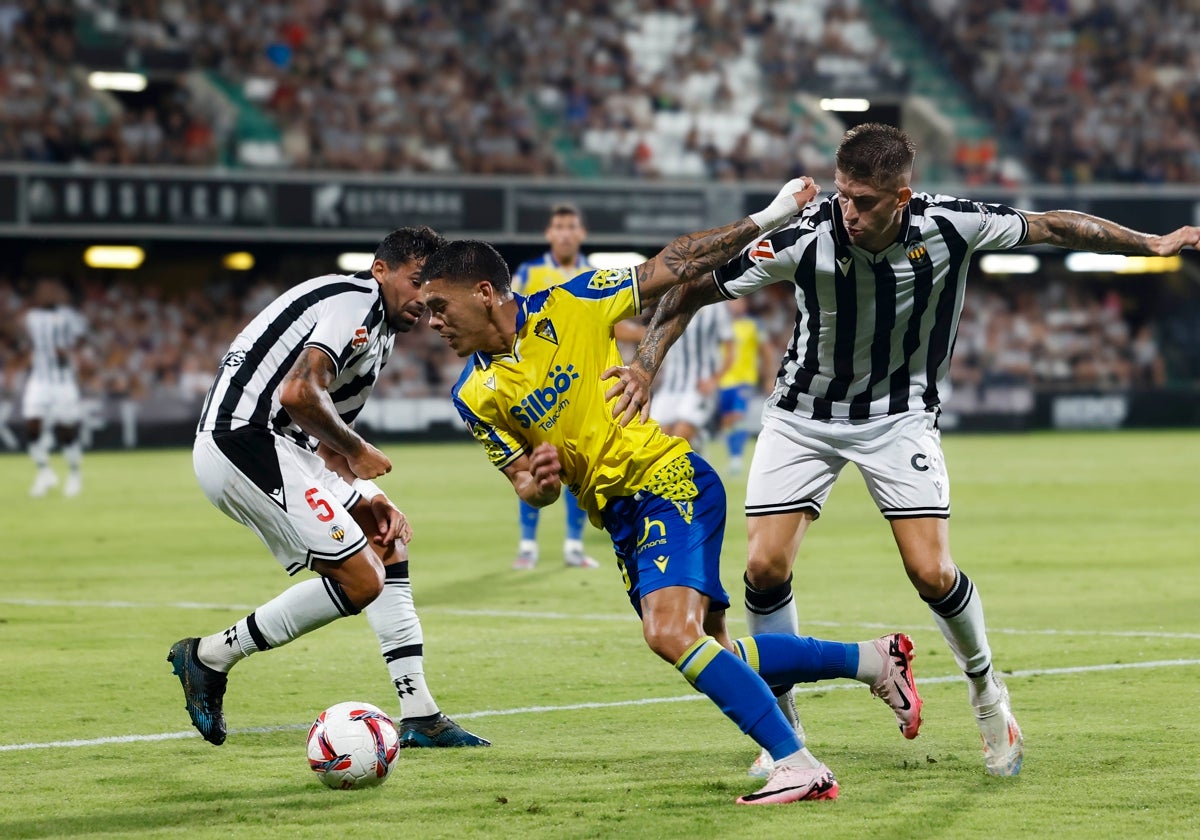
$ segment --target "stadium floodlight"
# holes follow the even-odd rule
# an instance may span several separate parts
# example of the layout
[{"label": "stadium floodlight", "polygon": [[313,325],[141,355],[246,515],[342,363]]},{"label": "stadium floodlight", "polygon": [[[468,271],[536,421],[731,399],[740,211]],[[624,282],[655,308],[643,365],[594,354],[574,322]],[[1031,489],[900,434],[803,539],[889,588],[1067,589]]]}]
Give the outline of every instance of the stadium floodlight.
[{"label": "stadium floodlight", "polygon": [[828,111],[843,112],[864,112],[870,109],[871,105],[869,100],[862,98],[823,98],[819,100],[820,109]]},{"label": "stadium floodlight", "polygon": [[1006,275],[1019,274],[1032,274],[1037,272],[1040,267],[1040,259],[1034,254],[1015,254],[989,253],[981,256],[979,264],[980,270],[986,274]]},{"label": "stadium floodlight", "polygon": [[375,254],[367,252],[342,252],[337,259],[337,265],[343,272],[352,273],[362,271],[369,270],[373,264]]},{"label": "stadium floodlight", "polygon": [[144,74],[133,72],[121,72],[93,71],[88,76],[88,82],[90,87],[96,90],[110,90],[126,92],[139,92],[146,89],[148,82],[147,78]]},{"label": "stadium floodlight", "polygon": [[1181,270],[1183,263],[1183,258],[1177,254],[1173,256],[1134,256],[1126,258],[1124,265],[1117,272],[1122,274],[1149,274],[1170,273]]},{"label": "stadium floodlight", "polygon": [[592,252],[587,255],[589,264],[598,269],[626,268],[638,265],[647,261],[647,257],[637,252]]},{"label": "stadium floodlight", "polygon": [[141,266],[146,255],[142,248],[135,246],[95,245],[87,248],[84,253],[84,262],[88,267],[100,269],[135,269]]},{"label": "stadium floodlight", "polygon": [[222,262],[223,267],[229,270],[236,271],[249,271],[255,266],[255,258],[251,253],[243,251],[239,252],[232,252],[224,255]]},{"label": "stadium floodlight", "polygon": [[1072,252],[1065,257],[1065,266],[1069,272],[1117,272],[1121,271],[1128,257],[1117,254],[1105,254],[1090,252]]},{"label": "stadium floodlight", "polygon": [[1159,274],[1176,272],[1182,268],[1183,261],[1181,256],[1127,256],[1116,254],[1105,254],[1086,252],[1076,252],[1068,255],[1065,260],[1066,268],[1073,272],[1083,272],[1129,274]]}]

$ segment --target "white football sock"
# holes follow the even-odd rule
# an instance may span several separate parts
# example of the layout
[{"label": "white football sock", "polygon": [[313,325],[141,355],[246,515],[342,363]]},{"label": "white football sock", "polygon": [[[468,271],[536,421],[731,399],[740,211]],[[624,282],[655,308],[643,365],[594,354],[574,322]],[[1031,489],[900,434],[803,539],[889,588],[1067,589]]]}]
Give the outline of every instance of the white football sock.
[{"label": "white football sock", "polygon": [[258,651],[279,647],[338,618],[358,613],[337,583],[327,578],[320,577],[297,583],[226,630],[200,639],[198,655],[202,663],[216,670],[227,671],[237,661]]},{"label": "white football sock", "polygon": [[438,714],[439,708],[426,683],[423,671],[423,633],[412,599],[407,560],[385,566],[385,581],[382,593],[364,611],[371,626],[379,641],[381,651],[400,702],[402,718],[422,717]]}]

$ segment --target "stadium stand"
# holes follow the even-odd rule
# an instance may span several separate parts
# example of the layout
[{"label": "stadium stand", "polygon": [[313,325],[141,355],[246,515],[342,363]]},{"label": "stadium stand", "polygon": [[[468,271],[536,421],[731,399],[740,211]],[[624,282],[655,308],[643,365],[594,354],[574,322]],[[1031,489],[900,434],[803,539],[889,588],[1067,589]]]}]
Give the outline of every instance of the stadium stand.
[{"label": "stadium stand", "polygon": [[911,17],[931,22],[920,30],[933,50],[945,58],[950,73],[967,82],[1003,137],[1024,152],[1025,164],[1036,182],[1076,184],[1097,182],[1200,183],[1200,56],[1194,46],[1200,36],[1200,10],[1192,0],[1167,0],[1149,4],[1133,0],[899,0]]}]

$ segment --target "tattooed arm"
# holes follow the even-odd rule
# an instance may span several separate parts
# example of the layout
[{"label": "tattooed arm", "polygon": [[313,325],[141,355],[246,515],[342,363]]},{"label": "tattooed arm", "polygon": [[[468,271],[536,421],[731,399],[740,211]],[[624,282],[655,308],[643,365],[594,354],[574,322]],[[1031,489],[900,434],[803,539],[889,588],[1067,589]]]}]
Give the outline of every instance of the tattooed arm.
[{"label": "tattooed arm", "polygon": [[734,223],[702,232],[686,234],[677,238],[650,260],[636,267],[640,298],[644,304],[652,303],[673,287],[700,279],[729,261],[757,237],[795,215],[816,196],[820,189],[812,179],[800,178],[788,182],[767,209]]},{"label": "tattooed arm", "polygon": [[620,417],[620,425],[627,425],[634,416],[640,415],[643,422],[648,419],[651,384],[669,349],[682,334],[698,308],[724,299],[710,275],[705,274],[689,282],[672,287],[661,299],[642,340],[637,346],[633,358],[627,366],[609,368],[602,374],[602,378],[619,380],[606,391],[606,400],[620,395],[612,410],[613,417]]},{"label": "tattooed arm", "polygon": [[345,423],[338,414],[328,390],[335,376],[333,362],[325,352],[314,347],[304,348],[280,386],[280,403],[300,428],[334,451],[345,456],[350,468],[357,477],[367,479],[375,478],[391,470],[390,460]]},{"label": "tattooed arm", "polygon": [[1195,248],[1200,241],[1200,227],[1186,226],[1162,236],[1138,232],[1108,220],[1076,211],[1056,210],[1043,213],[1021,211],[1028,224],[1028,234],[1022,245],[1048,244],[1060,247],[1107,253],[1147,256],[1168,256],[1177,254],[1186,247]]},{"label": "tattooed arm", "polygon": [[728,262],[756,238],[794,216],[819,193],[820,187],[810,178],[800,178],[788,182],[767,208],[730,225],[677,238],[652,259],[636,267],[639,292],[643,305],[662,298],[630,365],[611,367],[603,372],[602,379],[617,379],[606,391],[606,400],[618,397],[611,414],[624,426],[639,414],[643,422],[649,418],[650,385],[669,349],[680,336],[698,308],[723,299],[710,273]]}]

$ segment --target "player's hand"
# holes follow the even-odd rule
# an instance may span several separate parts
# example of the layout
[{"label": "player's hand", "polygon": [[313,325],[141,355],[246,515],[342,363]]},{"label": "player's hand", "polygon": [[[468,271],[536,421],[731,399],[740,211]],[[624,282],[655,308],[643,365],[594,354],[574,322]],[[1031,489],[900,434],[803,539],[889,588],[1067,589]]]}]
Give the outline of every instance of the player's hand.
[{"label": "player's hand", "polygon": [[617,419],[620,426],[626,426],[635,416],[639,416],[642,422],[648,421],[650,414],[650,374],[639,367],[629,366],[612,366],[602,373],[601,380],[616,379],[615,383],[609,387],[605,394],[605,402],[619,396],[612,409],[612,416]]},{"label": "player's hand", "polygon": [[1189,247],[1194,249],[1200,247],[1200,227],[1194,226],[1184,226],[1169,234],[1157,237],[1152,242],[1151,247],[1155,254],[1161,256],[1173,256],[1178,254],[1184,249]]},{"label": "player's hand", "polygon": [[412,529],[405,515],[382,493],[370,499],[369,505],[377,526],[377,532],[370,537],[376,545],[386,547],[392,545],[397,539],[404,545],[408,544],[412,538]]},{"label": "player's hand", "polygon": [[529,471],[534,482],[537,497],[551,502],[557,498],[561,491],[561,464],[557,448],[549,442],[543,442],[534,448],[529,457]]},{"label": "player's hand", "polygon": [[761,211],[750,214],[750,218],[758,225],[761,231],[767,232],[787,222],[801,211],[820,191],[820,187],[811,177],[801,176],[787,182],[768,206]]},{"label": "player's hand", "polygon": [[356,477],[369,480],[390,472],[392,468],[391,460],[379,449],[364,441],[361,450],[353,455],[346,454],[347,462]]}]

